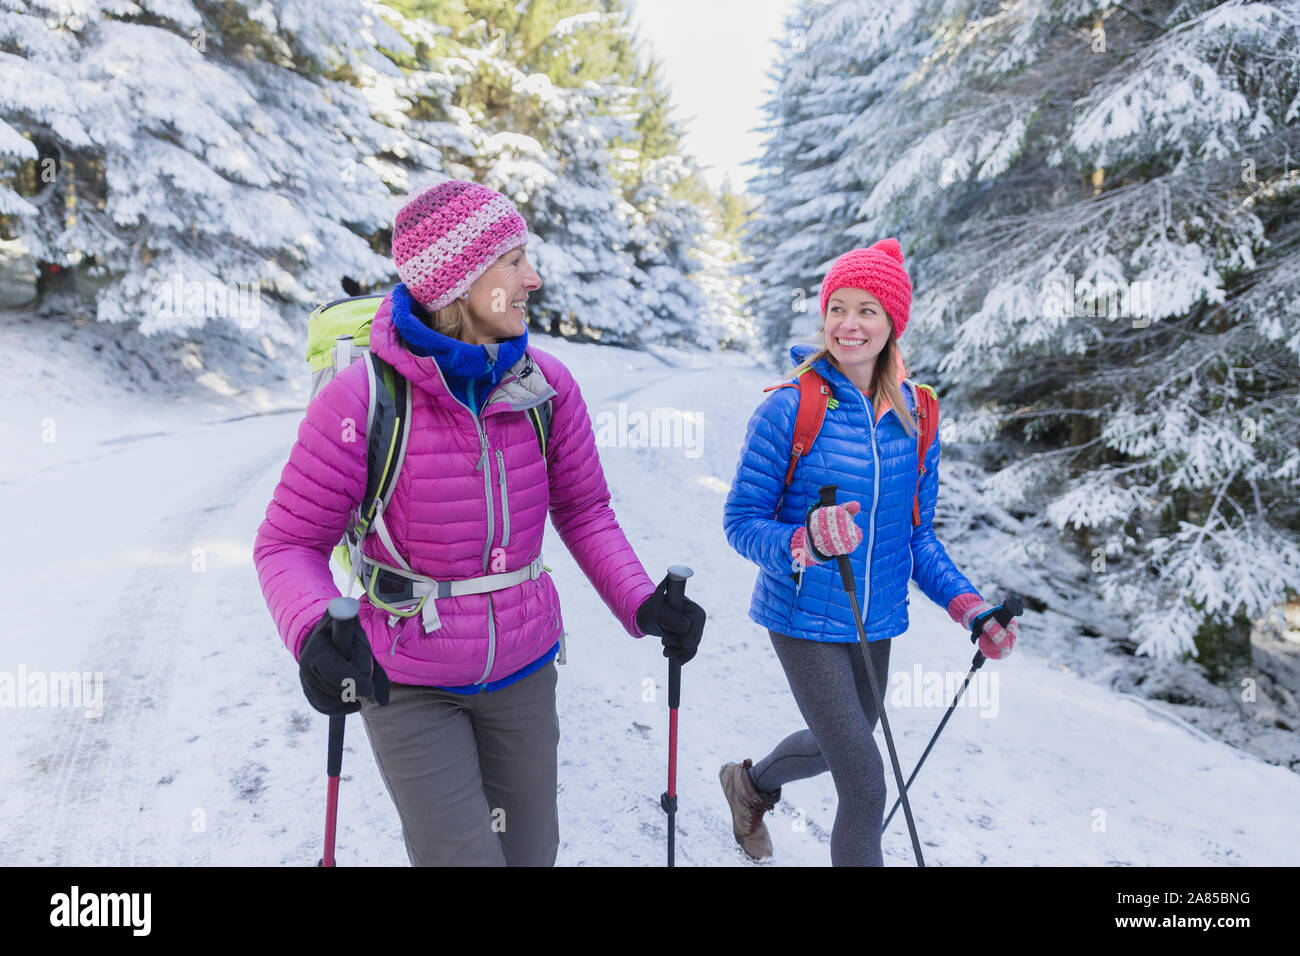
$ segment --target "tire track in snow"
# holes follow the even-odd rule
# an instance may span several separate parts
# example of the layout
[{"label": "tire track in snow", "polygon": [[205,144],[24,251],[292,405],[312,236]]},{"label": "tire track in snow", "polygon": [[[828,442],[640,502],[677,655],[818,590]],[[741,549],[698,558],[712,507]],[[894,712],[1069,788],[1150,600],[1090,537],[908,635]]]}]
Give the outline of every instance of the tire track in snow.
[{"label": "tire track in snow", "polygon": [[188,558],[204,537],[204,530],[220,520],[238,494],[284,462],[283,448],[261,453],[255,461],[236,460],[239,470],[185,468],[188,475],[201,474],[203,479],[175,506],[169,505],[151,521],[144,539],[163,555],[176,555],[176,563],[160,567],[147,563],[132,573],[116,604],[93,625],[102,635],[86,650],[86,659],[104,662],[104,714],[91,721],[80,710],[68,709],[59,714],[57,730],[28,746],[26,755],[41,773],[53,776],[52,795],[46,787],[40,826],[33,831],[12,834],[15,858],[38,865],[131,865],[159,834],[141,831],[145,791],[157,784],[151,771],[163,754],[156,747],[163,732],[157,718],[173,691],[170,678],[176,666],[178,650],[187,647],[184,612],[196,584]]}]

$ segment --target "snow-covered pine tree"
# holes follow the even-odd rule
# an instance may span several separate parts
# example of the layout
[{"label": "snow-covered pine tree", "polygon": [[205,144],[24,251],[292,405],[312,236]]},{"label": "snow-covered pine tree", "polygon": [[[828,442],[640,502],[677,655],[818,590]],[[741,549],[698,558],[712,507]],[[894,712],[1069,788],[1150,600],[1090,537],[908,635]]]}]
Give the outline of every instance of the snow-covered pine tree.
[{"label": "snow-covered pine tree", "polygon": [[274,320],[285,307],[297,328],[304,305],[335,292],[344,274],[371,286],[391,281],[391,266],[384,254],[395,199],[423,181],[448,175],[476,178],[513,196],[540,238],[535,248],[546,282],[533,316],[547,324],[629,344],[689,327],[701,343],[717,344],[730,307],[724,282],[710,280],[708,296],[694,277],[697,249],[711,235],[678,197],[655,187],[680,160],[665,97],[638,64],[622,0],[392,0],[331,0],[241,4],[153,0],[133,5],[87,0],[25,4],[0,0],[0,75],[5,79],[0,128],[0,212],[41,264],[43,308],[54,313],[76,306],[51,295],[58,286],[82,299],[93,290],[98,318],[135,323],[143,331],[194,328],[219,315],[281,338],[289,329]]},{"label": "snow-covered pine tree", "polygon": [[528,199],[525,212],[531,227],[541,238],[534,260],[545,285],[537,294],[537,320],[556,331],[571,324],[574,332],[601,340],[633,344],[654,316],[650,305],[640,291],[649,281],[629,249],[631,226],[637,211],[625,201],[611,170],[613,159],[608,144],[627,133],[632,121],[626,113],[612,112],[608,103],[598,107],[587,90],[562,90],[563,110],[546,135],[544,151],[556,178]]},{"label": "snow-covered pine tree", "polygon": [[95,312],[101,320],[133,323],[141,332],[198,327],[218,317],[281,339],[290,333],[277,314],[286,308],[295,327],[311,301],[335,292],[342,274],[370,280],[390,271],[388,261],[370,247],[367,237],[392,217],[389,190],[367,161],[392,134],[370,117],[366,101],[351,80],[356,69],[396,70],[374,48],[375,38],[392,48],[404,45],[367,0],[280,0],[249,8],[234,4],[180,0],[29,2],[2,1],[8,8],[0,24],[0,104],[4,121],[56,161],[56,179],[38,194],[35,213],[20,210],[19,231],[38,262],[59,265],[96,285]]},{"label": "snow-covered pine tree", "polygon": [[722,346],[738,349],[754,349],[753,323],[741,299],[735,244],[725,233],[720,200],[712,194],[698,167],[688,158],[667,156],[646,165],[633,204],[639,213],[633,246],[639,249],[638,263],[651,281],[645,292],[656,305],[654,325],[643,334],[642,341],[661,341],[710,349]]},{"label": "snow-covered pine tree", "polygon": [[632,258],[622,250],[631,209],[623,200],[611,173],[610,141],[631,131],[630,108],[623,107],[612,117],[602,86],[591,79],[573,87],[558,86],[544,71],[530,72],[519,64],[546,65],[548,58],[574,65],[571,49],[594,21],[589,11],[573,13],[574,2],[517,5],[498,0],[411,0],[397,5],[408,18],[398,26],[418,51],[397,88],[409,104],[399,125],[408,136],[438,145],[450,174],[481,182],[503,192],[518,204],[536,238],[529,253],[544,283],[529,305],[530,323],[554,332],[630,339],[648,317],[629,305],[635,302]]},{"label": "snow-covered pine tree", "polygon": [[[29,133],[27,137],[4,119],[20,103],[24,103],[47,124],[58,124],[64,127],[67,135],[78,139],[78,146],[83,142],[66,111],[58,109],[64,101],[59,95],[61,83],[50,71],[36,64],[21,70],[8,49],[42,44],[52,53],[62,52],[57,38],[50,37],[43,24],[34,18],[19,12],[18,0],[0,0],[0,178],[0,222],[11,222],[18,217],[37,217],[39,209],[29,200],[42,191],[37,183],[51,183],[54,179],[53,159],[46,163],[39,163],[41,156]],[[30,163],[25,191],[29,198],[24,198],[14,187],[18,186],[18,170],[24,163]]]},{"label": "snow-covered pine tree", "polygon": [[639,188],[633,196],[633,205],[637,212],[629,232],[628,245],[635,253],[636,264],[645,276],[639,292],[651,315],[650,325],[642,334],[642,340],[681,344],[717,345],[720,330],[706,328],[704,322],[705,300],[702,289],[692,278],[698,263],[694,253],[706,230],[702,211],[693,203],[673,197],[672,188],[690,175],[690,168],[680,157],[670,156],[647,164]]},{"label": "snow-covered pine tree", "polygon": [[[800,338],[817,328],[817,303],[821,277],[838,255],[892,233],[881,223],[878,236],[865,231],[860,209],[867,177],[863,167],[882,161],[875,139],[881,133],[870,120],[872,106],[895,89],[924,56],[936,4],[907,0],[882,7],[870,0],[805,0],[786,17],[784,35],[778,40],[776,61],[769,75],[776,85],[773,97],[765,105],[767,139],[749,190],[760,198],[759,209],[744,231],[745,253],[750,257],[744,293],[752,300],[762,344],[782,366],[790,338]],[[908,121],[902,115],[889,117],[894,122]]]},{"label": "snow-covered pine tree", "polygon": [[[544,284],[530,305],[530,321],[540,328],[631,345],[658,339],[688,340],[709,347],[737,336],[726,280],[712,273],[704,279],[699,250],[714,238],[706,218],[674,192],[691,165],[680,156],[679,134],[667,117],[667,99],[654,80],[654,64],[643,71],[632,54],[633,38],[620,0],[552,0],[524,5],[498,0],[409,0],[399,5],[409,24],[398,26],[420,53],[398,93],[412,104],[400,126],[407,135],[437,144],[451,170],[505,192],[519,204],[537,240],[530,250]],[[418,35],[432,17],[439,22],[437,37]],[[713,270],[726,256],[726,248],[714,251]]]},{"label": "snow-covered pine tree", "polygon": [[742,234],[756,204],[755,198],[747,193],[735,191],[729,176],[724,176],[716,192],[704,184],[705,195],[697,202],[712,209],[710,220],[714,230],[699,250],[700,269],[695,275],[708,294],[714,322],[724,330],[721,340],[724,348],[755,352],[760,348],[751,301],[745,294],[746,274],[750,264],[743,247]]},{"label": "snow-covered pine tree", "polygon": [[[935,73],[972,71],[1012,94],[991,170],[959,163],[953,183],[969,210],[931,278],[932,288],[954,306],[957,338],[940,367],[957,381],[990,374],[1013,382],[1001,395],[986,386],[970,390],[971,399],[997,398],[1005,435],[1016,431],[1053,446],[1005,469],[996,485],[1011,500],[1032,501],[1055,529],[1069,528],[1094,561],[1101,593],[1130,614],[1139,651],[1161,655],[1199,652],[1215,670],[1249,661],[1249,624],[1300,587],[1296,463],[1300,301],[1276,271],[1296,269],[1296,182],[1288,157],[1300,143],[1295,124],[1300,84],[1300,4],[1149,4],[1143,17],[1102,5],[1058,4],[1038,16],[1010,17],[937,62]],[[992,281],[972,281],[976,258],[1001,265]]]}]

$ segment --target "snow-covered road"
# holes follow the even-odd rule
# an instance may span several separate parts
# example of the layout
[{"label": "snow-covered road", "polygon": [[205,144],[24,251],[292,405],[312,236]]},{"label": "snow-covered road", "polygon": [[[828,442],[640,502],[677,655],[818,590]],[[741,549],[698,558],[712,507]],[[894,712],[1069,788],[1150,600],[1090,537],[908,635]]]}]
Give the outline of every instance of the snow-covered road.
[{"label": "snow-covered road", "polygon": [[[300,412],[233,418],[214,403],[163,407],[100,390],[74,402],[75,372],[10,359],[1,479],[7,519],[7,603],[0,672],[12,692],[0,711],[0,864],[313,864],[321,853],[327,720],[309,707],[261,597],[251,560],[253,538],[294,437]],[[985,706],[959,706],[912,791],[915,818],[930,865],[1083,865],[1300,864],[1300,776],[1193,733],[1132,700],[1050,666],[1033,651],[1039,616],[1029,612],[1014,656],[985,666],[972,699]],[[720,514],[748,416],[775,375],[737,362],[721,367],[671,365],[649,354],[537,337],[574,370],[595,420],[613,424],[601,453],[619,518],[653,578],[680,561],[696,569],[687,590],[711,615],[700,655],[684,670],[680,736],[678,865],[746,865],[734,842],[716,774],[723,761],[759,757],[801,722],[765,632],[746,618],[755,569],[727,547]],[[565,603],[568,663],[559,670],[561,865],[662,865],[665,845],[666,667],[657,644],[629,639],[549,530],[546,557]],[[960,629],[913,586],[911,631],[894,643],[888,706],[904,771],[909,773],[949,701],[926,682],[966,673],[972,652]],[[398,819],[378,774],[359,717],[348,719],[337,855],[343,865],[405,865]],[[788,785],[771,825],[777,865],[825,865],[836,803],[831,779],[827,776]],[[692,413],[680,447],[627,447],[616,423],[665,406]],[[64,672],[102,677],[102,716],[88,717],[90,706],[39,706],[39,689]],[[887,865],[911,865],[910,841],[900,812],[884,839]]]}]

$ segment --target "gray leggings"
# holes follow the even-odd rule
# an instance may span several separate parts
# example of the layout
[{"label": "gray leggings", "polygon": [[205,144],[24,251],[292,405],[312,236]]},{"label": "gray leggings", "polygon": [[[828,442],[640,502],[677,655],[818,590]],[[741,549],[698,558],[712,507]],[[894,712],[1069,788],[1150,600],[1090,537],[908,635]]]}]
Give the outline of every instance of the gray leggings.
[{"label": "gray leggings", "polygon": [[393,684],[387,706],[365,700],[360,711],[382,777],[401,819],[408,857],[414,866],[553,866],[558,851],[557,766],[559,727],[556,706],[557,669],[550,662],[518,682],[488,693],[461,695],[424,686]]},{"label": "gray leggings", "polygon": [[[859,642],[834,643],[795,638],[768,631],[807,728],[790,735],[750,770],[751,778],[760,789],[771,791],[793,780],[804,779],[830,770],[839,800],[832,832],[830,848],[832,866],[883,866],[881,835],[886,791],[882,757],[872,735],[878,717]],[[868,644],[882,699],[888,685],[890,638]]]}]

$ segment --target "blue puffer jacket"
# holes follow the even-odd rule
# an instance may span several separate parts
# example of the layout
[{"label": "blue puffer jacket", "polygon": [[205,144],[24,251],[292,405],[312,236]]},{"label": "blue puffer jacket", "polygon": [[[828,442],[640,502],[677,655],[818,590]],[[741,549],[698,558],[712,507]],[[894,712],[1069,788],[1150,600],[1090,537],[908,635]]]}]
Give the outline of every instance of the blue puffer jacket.
[{"label": "blue puffer jacket", "polygon": [[[920,491],[920,526],[912,527],[912,511],[918,471],[918,437],[907,433],[892,408],[876,423],[872,403],[825,357],[814,366],[830,386],[839,406],[829,410],[811,452],[797,464],[789,489],[784,487],[799,397],[796,387],[773,390],[751,417],[738,468],[724,507],[724,530],[731,547],[760,567],[749,615],[759,625],[785,635],[827,642],[857,642],[857,633],[847,592],[843,587],[835,560],[809,566],[796,582],[790,542],[824,485],[837,484],[839,503],[858,500],[863,508],[855,518],[864,540],[850,556],[868,641],[892,638],[907,631],[908,579],[915,578],[925,595],[945,609],[957,594],[978,592],[958,570],[935,535],[933,520],[938,492],[939,437],[928,450]],[[791,358],[797,366],[816,350],[808,344],[791,348]],[[905,384],[903,391],[915,421],[915,397]]]}]

